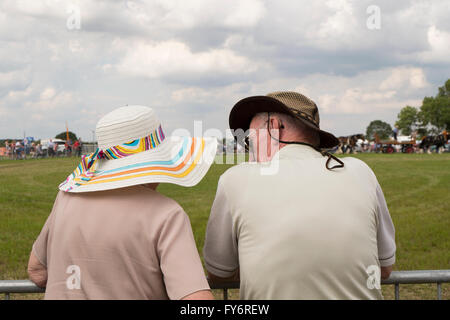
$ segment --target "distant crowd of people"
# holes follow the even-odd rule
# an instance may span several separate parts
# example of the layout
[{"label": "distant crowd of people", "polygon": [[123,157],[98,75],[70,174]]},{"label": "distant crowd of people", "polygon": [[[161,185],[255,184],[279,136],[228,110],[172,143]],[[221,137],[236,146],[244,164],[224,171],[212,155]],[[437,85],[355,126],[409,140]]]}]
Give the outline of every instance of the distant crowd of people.
[{"label": "distant crowd of people", "polygon": [[42,158],[49,157],[68,156],[72,156],[81,157],[82,149],[82,143],[81,139],[77,139],[73,144],[71,140],[65,141],[63,149],[59,147],[59,144],[50,139],[47,144],[43,145],[38,142],[31,142],[26,139],[22,140],[5,141],[6,153],[6,158],[13,160],[22,160],[28,158]]}]

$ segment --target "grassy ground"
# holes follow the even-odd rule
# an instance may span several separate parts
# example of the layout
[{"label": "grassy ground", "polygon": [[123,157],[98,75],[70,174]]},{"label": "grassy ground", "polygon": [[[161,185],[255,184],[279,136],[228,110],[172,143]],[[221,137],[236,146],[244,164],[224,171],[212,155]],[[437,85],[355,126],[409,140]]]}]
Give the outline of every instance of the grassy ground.
[{"label": "grassy ground", "polygon": [[[366,162],[374,171],[383,189],[396,229],[397,255],[396,270],[435,269],[450,269],[450,154],[437,155],[419,154],[408,155],[404,154],[363,154],[354,156]],[[31,246],[51,209],[57,190],[57,185],[71,172],[78,162],[75,158],[17,161],[0,160],[0,279],[27,279],[26,266]],[[189,215],[199,252],[203,246],[204,235],[210,208],[214,199],[218,178],[230,165],[220,165],[214,164],[203,181],[193,188],[184,188],[172,185],[160,185],[158,191],[169,196],[178,201]],[[436,295],[436,287],[431,285],[408,285],[400,287],[400,298],[419,299],[434,299]],[[383,286],[383,293],[387,299],[393,298],[394,286]],[[450,299],[450,285],[446,283],[443,287],[443,298]],[[15,295],[14,298],[40,298],[42,295]],[[230,298],[238,298],[238,290],[233,290]],[[221,298],[221,292],[217,291],[216,296]]]}]

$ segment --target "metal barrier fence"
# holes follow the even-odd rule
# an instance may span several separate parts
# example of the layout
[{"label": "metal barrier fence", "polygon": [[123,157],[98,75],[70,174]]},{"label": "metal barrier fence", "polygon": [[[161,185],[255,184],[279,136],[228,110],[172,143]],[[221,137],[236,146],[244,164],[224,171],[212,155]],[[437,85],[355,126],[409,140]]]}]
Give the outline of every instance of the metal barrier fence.
[{"label": "metal barrier fence", "polygon": [[[400,284],[418,284],[435,283],[437,286],[437,299],[442,300],[442,283],[450,283],[450,270],[416,270],[414,271],[393,271],[388,279],[381,282],[382,285],[394,285],[395,289],[395,299],[400,300]],[[0,294],[5,294],[5,299],[9,300],[12,293],[43,293],[44,289],[37,287],[35,284],[28,280],[0,280]],[[216,289],[223,290],[223,299],[228,301],[228,289],[239,289],[239,282],[227,282],[229,283],[217,284],[210,283],[211,289]]]},{"label": "metal barrier fence", "polygon": [[98,144],[96,143],[83,143],[82,146],[82,154],[89,154],[95,152],[98,146]]}]

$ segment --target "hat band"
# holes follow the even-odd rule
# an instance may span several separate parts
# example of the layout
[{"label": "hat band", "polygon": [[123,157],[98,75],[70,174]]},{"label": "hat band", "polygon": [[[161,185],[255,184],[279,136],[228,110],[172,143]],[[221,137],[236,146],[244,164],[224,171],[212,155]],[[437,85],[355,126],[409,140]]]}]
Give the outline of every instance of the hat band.
[{"label": "hat band", "polygon": [[299,110],[293,108],[289,108],[292,112],[310,122],[318,128],[319,128],[319,126],[316,122],[314,118],[310,115],[306,113]]},{"label": "hat band", "polygon": [[[87,155],[82,155],[80,164],[77,167],[73,172],[64,182],[60,184],[60,187],[68,183],[69,181],[78,177],[88,180],[93,176],[96,169],[98,160],[103,159],[110,160],[122,158],[153,149],[163,142],[165,138],[161,125],[148,136],[102,150],[98,148],[94,153]],[[69,191],[74,187],[70,187],[65,191]]]},{"label": "hat band", "polygon": [[164,141],[165,137],[161,125],[149,135],[145,137],[131,141],[99,151],[98,158],[108,159],[112,160],[121,158],[136,154],[145,151],[150,150],[156,147]]}]

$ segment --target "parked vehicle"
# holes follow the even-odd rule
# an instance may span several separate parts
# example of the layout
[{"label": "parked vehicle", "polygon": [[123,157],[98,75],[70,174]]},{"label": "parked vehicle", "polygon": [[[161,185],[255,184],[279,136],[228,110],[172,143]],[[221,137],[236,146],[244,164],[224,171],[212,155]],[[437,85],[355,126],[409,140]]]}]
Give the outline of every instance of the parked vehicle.
[{"label": "parked vehicle", "polygon": [[[57,151],[56,149],[57,154],[63,154],[65,151],[65,145],[66,141],[61,139],[60,139],[55,138],[51,139],[54,144],[57,144]],[[48,144],[49,146],[50,139],[42,139],[41,141],[42,149],[44,153],[47,153],[48,149]]]}]

